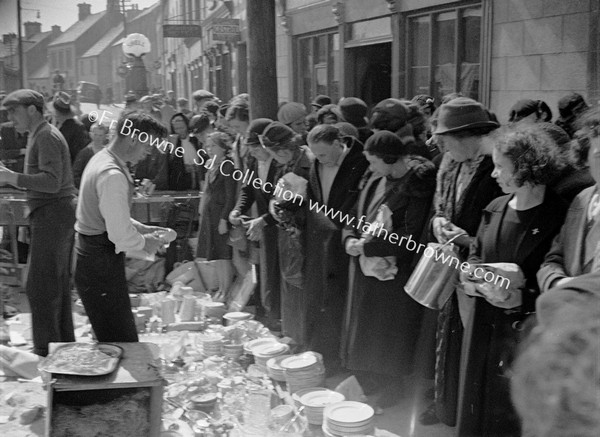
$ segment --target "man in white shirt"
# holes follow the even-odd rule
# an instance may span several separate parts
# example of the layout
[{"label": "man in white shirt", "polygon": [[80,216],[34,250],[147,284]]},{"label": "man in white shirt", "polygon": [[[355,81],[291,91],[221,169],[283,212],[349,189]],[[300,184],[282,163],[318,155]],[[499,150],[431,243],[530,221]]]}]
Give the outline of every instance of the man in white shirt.
[{"label": "man in white shirt", "polygon": [[116,134],[111,143],[90,160],[82,176],[77,209],[75,229],[78,233],[75,283],[97,339],[102,342],[137,342],[138,338],[129,298],[125,275],[125,252],[145,251],[150,254],[156,253],[166,242],[159,235],[165,228],[144,225],[131,218],[130,210],[135,186],[126,163],[134,165],[151,153],[151,139],[167,137],[167,130],[163,125],[148,114],[141,111],[123,112],[117,124]]}]

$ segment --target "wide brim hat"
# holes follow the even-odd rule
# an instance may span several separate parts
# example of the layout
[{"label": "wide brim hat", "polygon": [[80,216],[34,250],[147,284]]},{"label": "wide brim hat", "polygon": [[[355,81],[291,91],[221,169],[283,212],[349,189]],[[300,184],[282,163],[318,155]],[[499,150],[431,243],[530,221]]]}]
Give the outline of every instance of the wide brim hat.
[{"label": "wide brim hat", "polygon": [[488,112],[482,104],[472,99],[464,97],[458,97],[440,106],[437,113],[437,125],[433,134],[442,135],[477,128],[498,128],[499,124],[491,120]]},{"label": "wide brim hat", "polygon": [[63,91],[59,91],[54,95],[53,102],[53,107],[58,110],[64,112],[71,111],[71,96],[67,93]]}]

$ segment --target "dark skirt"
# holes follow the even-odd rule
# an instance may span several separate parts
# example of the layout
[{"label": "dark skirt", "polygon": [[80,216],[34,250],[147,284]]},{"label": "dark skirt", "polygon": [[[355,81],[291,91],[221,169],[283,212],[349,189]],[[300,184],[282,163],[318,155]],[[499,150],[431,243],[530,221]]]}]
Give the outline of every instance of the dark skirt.
[{"label": "dark skirt", "polygon": [[396,277],[390,281],[380,281],[373,277],[367,277],[363,273],[355,257],[351,262],[355,264],[353,268],[352,289],[348,317],[344,324],[349,329],[345,336],[345,366],[351,370],[364,371],[396,377],[408,375],[414,371],[413,365],[416,351],[416,341],[419,334],[422,317],[422,307],[404,292],[403,288],[408,278],[408,267],[400,265]]},{"label": "dark skirt", "polygon": [[300,230],[293,233],[279,228],[278,235],[279,261],[281,276],[281,300],[282,334],[290,337],[298,344],[305,348],[307,339],[307,323],[308,301],[304,288],[303,266],[304,262],[304,249],[303,234]]}]

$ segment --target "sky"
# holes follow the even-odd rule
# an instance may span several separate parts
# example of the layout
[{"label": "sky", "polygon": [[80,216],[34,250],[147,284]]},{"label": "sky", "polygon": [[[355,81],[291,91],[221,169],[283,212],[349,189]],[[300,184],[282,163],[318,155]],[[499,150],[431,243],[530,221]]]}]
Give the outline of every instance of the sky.
[{"label": "sky", "polygon": [[[42,22],[42,32],[51,30],[51,26],[56,24],[60,26],[63,31],[67,29],[78,20],[78,9],[77,4],[85,2],[91,5],[91,12],[96,13],[106,10],[106,0],[21,0],[22,16],[22,22],[33,21]],[[3,34],[12,32],[17,33],[17,0],[0,0],[0,34]],[[141,10],[158,2],[160,0],[129,0],[130,4],[138,4]],[[38,9],[40,13],[40,19],[36,18]]]}]

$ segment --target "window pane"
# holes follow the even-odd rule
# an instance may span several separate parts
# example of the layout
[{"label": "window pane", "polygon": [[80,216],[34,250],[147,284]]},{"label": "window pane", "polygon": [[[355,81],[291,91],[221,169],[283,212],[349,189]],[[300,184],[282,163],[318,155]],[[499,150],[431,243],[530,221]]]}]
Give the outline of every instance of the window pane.
[{"label": "window pane", "polygon": [[316,42],[315,59],[315,64],[326,63],[327,59],[328,35],[322,35],[315,38]]},{"label": "window pane", "polygon": [[481,8],[471,8],[463,10],[462,17],[462,24],[464,31],[463,61],[461,65],[460,80],[460,90],[464,95],[472,98],[478,100],[479,96],[478,92],[480,77],[479,75],[480,65],[481,18]]},{"label": "window pane", "polygon": [[332,101],[337,101],[339,98],[339,71],[338,67],[339,53],[339,34],[332,34],[328,36],[330,45],[329,52],[330,54],[328,66],[329,76],[329,92],[327,93],[332,99]]},{"label": "window pane", "polygon": [[434,97],[439,99],[444,95],[455,91],[456,87],[455,80],[456,71],[455,58],[455,49],[456,43],[455,38],[456,12],[440,13],[436,18],[436,37],[434,45],[434,52],[436,61],[436,66],[434,74],[435,82]]},{"label": "window pane", "polygon": [[349,25],[348,36],[348,41],[357,40],[372,38],[391,36],[392,32],[391,27],[391,17],[383,17],[377,19],[366,21],[352,23]]},{"label": "window pane", "polygon": [[311,46],[312,38],[307,38],[299,40],[300,64],[301,79],[299,82],[301,88],[299,96],[304,102],[310,101],[312,93],[312,53]]},{"label": "window pane", "polygon": [[423,94],[429,94],[429,69],[430,47],[430,17],[420,17],[411,20],[409,26],[409,62],[411,69],[409,91],[410,95]]}]

